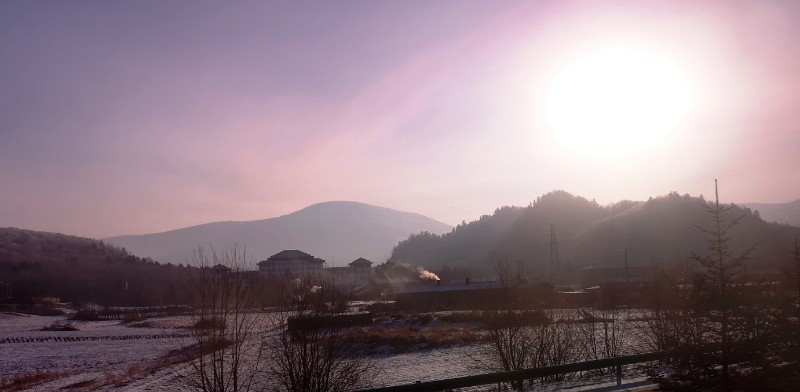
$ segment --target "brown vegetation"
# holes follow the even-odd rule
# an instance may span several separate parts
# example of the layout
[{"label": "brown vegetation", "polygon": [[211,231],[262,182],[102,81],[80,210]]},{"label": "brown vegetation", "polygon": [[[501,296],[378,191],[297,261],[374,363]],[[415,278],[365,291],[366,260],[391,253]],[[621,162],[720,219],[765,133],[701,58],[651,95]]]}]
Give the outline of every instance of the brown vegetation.
[{"label": "brown vegetation", "polygon": [[381,348],[388,348],[389,353],[395,354],[418,350],[427,350],[473,343],[484,340],[482,336],[474,330],[454,327],[438,327],[419,328],[408,326],[401,327],[376,327],[352,329],[343,335],[342,339],[349,344],[359,348],[363,352],[381,352]]},{"label": "brown vegetation", "polygon": [[78,328],[71,323],[62,321],[58,321],[52,323],[49,325],[42,328],[43,331],[78,331]]},{"label": "brown vegetation", "polygon": [[26,372],[17,374],[11,377],[0,379],[0,390],[7,391],[19,391],[29,389],[37,385],[62,378],[67,375],[65,372],[57,371],[33,370]]}]

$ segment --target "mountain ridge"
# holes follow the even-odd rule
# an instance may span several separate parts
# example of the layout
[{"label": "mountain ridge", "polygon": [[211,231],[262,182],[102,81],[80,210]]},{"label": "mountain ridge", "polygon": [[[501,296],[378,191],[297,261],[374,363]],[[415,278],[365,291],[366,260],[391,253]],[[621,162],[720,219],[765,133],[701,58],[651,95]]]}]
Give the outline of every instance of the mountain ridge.
[{"label": "mountain ridge", "polygon": [[760,216],[766,221],[787,224],[800,227],[800,199],[798,199],[793,201],[785,203],[761,203],[755,202],[741,203],[741,205],[749,208],[758,211]]},{"label": "mountain ridge", "polygon": [[[711,221],[705,207],[709,202],[701,197],[681,195],[676,192],[642,201],[625,200],[604,206],[579,196],[575,196],[563,191],[555,191],[544,195],[526,207],[509,206],[496,209],[494,215],[485,215],[476,221],[459,225],[450,233],[442,235],[422,234],[414,235],[396,245],[389,260],[419,265],[438,273],[447,269],[469,268],[491,273],[493,263],[502,260],[520,263],[520,268],[530,269],[524,274],[541,278],[547,276],[552,257],[563,265],[571,265],[575,274],[583,267],[595,264],[623,261],[623,249],[627,249],[631,260],[647,264],[672,265],[690,265],[693,252],[703,255],[708,251],[707,238],[698,228],[710,225]],[[800,228],[791,226],[765,222],[760,215],[747,207],[731,204],[727,219],[742,218],[741,223],[730,230],[732,254],[742,252],[755,245],[747,270],[778,270],[787,259],[795,238],[800,236]],[[551,234],[555,237],[555,247],[551,248]]]},{"label": "mountain ridge", "polygon": [[170,263],[191,263],[192,252],[201,246],[220,249],[235,243],[245,247],[253,262],[265,259],[283,249],[300,249],[325,260],[332,265],[345,264],[359,257],[364,257],[375,262],[383,262],[389,257],[392,247],[401,240],[416,232],[423,231],[441,233],[451,230],[451,226],[417,213],[407,212],[351,201],[328,201],[310,205],[302,209],[277,217],[246,221],[229,221],[211,222],[158,233],[109,237],[102,240],[123,247],[135,254]]}]

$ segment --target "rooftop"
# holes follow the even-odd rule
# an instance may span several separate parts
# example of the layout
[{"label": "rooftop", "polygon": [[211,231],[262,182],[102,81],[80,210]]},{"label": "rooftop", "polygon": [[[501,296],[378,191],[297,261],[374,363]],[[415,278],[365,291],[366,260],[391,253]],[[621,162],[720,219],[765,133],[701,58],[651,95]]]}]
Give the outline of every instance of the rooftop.
[{"label": "rooftop", "polygon": [[350,266],[363,265],[370,265],[374,263],[364,258],[359,258],[353,261],[354,262],[349,263]]}]

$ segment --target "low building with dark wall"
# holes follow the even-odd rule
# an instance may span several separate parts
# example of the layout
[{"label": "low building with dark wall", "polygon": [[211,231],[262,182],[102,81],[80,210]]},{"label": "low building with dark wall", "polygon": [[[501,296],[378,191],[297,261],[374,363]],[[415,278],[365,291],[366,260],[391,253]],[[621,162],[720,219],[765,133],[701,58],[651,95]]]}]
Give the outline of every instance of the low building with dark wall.
[{"label": "low building with dark wall", "polygon": [[601,263],[588,266],[581,270],[581,285],[585,288],[599,286],[607,284],[639,284],[653,281],[653,270],[652,266],[643,264],[638,262],[629,262],[627,265],[623,262],[613,262],[611,263]]},{"label": "low building with dark wall", "polygon": [[455,283],[443,283],[439,281],[433,283],[407,286],[388,295],[397,301],[398,307],[423,310],[486,309],[495,309],[502,304],[517,308],[535,308],[552,301],[553,293],[551,285],[543,284],[535,284],[531,285],[523,279],[517,279],[505,282],[497,281],[472,281],[467,278],[463,282]]},{"label": "low building with dark wall", "polygon": [[650,294],[648,289],[654,281],[654,266],[631,260],[627,265],[621,261],[620,262],[602,263],[586,267],[581,270],[581,284],[590,302],[586,305],[604,308],[619,306],[643,306],[649,299]]}]

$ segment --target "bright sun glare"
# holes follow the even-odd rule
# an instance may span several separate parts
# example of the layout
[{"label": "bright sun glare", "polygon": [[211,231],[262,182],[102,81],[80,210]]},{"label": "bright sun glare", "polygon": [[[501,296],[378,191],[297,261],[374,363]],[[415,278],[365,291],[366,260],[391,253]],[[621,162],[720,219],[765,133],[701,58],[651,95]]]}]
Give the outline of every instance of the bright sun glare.
[{"label": "bright sun glare", "polygon": [[562,70],[553,82],[548,100],[547,113],[548,123],[562,144],[571,149],[581,153],[599,156],[607,156],[639,150],[654,145],[686,115],[691,104],[691,89],[682,71],[667,59],[653,53],[621,47],[611,47],[590,53],[578,59]]}]

